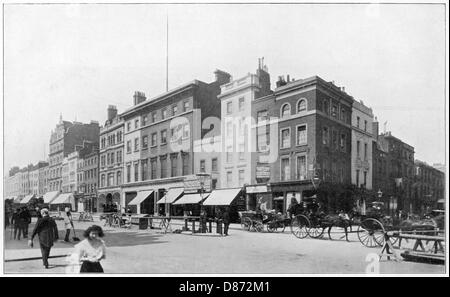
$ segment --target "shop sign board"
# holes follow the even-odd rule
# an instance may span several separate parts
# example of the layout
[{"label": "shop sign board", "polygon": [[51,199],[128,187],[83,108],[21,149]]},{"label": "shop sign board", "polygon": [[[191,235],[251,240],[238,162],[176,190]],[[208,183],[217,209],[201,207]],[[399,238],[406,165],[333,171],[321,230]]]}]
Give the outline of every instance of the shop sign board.
[{"label": "shop sign board", "polygon": [[246,192],[247,194],[256,193],[266,193],[268,192],[268,188],[267,185],[257,185],[253,186],[247,186],[246,188]]},{"label": "shop sign board", "polygon": [[258,179],[262,179],[267,178],[265,179],[270,179],[270,166],[264,165],[260,165],[256,166],[256,178]]},{"label": "shop sign board", "polygon": [[211,192],[211,175],[203,176],[200,178],[196,175],[189,175],[185,177],[184,182],[184,193],[198,193],[201,188],[202,188],[201,183],[201,178],[203,181],[203,186],[204,192]]}]

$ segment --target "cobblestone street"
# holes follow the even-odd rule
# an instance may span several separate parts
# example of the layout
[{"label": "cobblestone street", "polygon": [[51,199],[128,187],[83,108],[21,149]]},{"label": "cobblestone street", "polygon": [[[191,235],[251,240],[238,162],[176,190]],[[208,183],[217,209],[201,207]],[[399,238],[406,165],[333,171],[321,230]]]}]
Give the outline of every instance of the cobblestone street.
[{"label": "cobblestone street", "polygon": [[[287,230],[283,233],[259,233],[242,231],[238,224],[232,224],[229,237],[221,237],[214,234],[163,234],[158,230],[138,230],[137,226],[133,226],[131,230],[106,227],[104,239],[108,248],[107,257],[102,263],[106,273],[192,274],[204,273],[209,274],[265,274],[269,273],[280,274],[329,273],[336,274],[346,273],[353,274],[363,274],[374,257],[371,253],[379,253],[381,248],[368,248],[361,245],[355,234],[350,234],[351,243],[340,240],[333,241],[326,239],[297,239]],[[51,269],[45,270],[40,259],[21,261],[9,261],[5,263],[5,273],[72,273],[74,268],[65,257],[50,258]],[[438,265],[408,262],[379,262],[379,272],[383,274],[388,273],[445,273],[445,265]],[[5,260],[39,257],[40,253],[37,240],[34,248],[28,248],[26,240],[12,241],[6,232]],[[57,242],[51,252],[51,256],[61,256],[69,254],[73,251],[73,243]],[[90,224],[86,222],[76,222],[77,236],[81,238],[83,229]],[[63,238],[63,224],[59,221],[60,238]]]}]

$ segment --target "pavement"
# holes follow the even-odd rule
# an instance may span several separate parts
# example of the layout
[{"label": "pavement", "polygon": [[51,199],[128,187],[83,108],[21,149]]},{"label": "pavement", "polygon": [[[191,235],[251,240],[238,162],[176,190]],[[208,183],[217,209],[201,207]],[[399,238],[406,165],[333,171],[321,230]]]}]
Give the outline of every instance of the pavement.
[{"label": "pavement", "polygon": [[[283,233],[260,233],[244,231],[239,224],[232,224],[228,236],[223,237],[214,233],[198,234],[193,235],[189,232],[177,233],[164,233],[157,229],[140,230],[134,225],[131,229],[104,227],[107,250],[107,258],[101,262],[106,273],[137,274],[303,274],[362,274],[369,273],[392,274],[445,274],[445,265],[408,262],[378,261],[378,255],[382,248],[367,248],[358,241],[356,234],[350,234],[350,243],[343,240],[315,239],[308,238],[300,239],[293,236],[288,229]],[[5,256],[4,270],[5,274],[54,274],[77,273],[79,266],[72,263],[68,257],[73,251],[74,243],[57,242],[49,255],[57,257],[49,259],[50,269],[43,269],[37,238],[34,248],[27,247],[27,240],[12,241],[6,231],[4,258]],[[75,222],[77,236],[82,239],[82,231],[94,223],[90,222]],[[57,221],[61,239],[65,236],[62,221]],[[103,223],[95,222],[102,227]],[[173,229],[179,228],[174,225]]]}]

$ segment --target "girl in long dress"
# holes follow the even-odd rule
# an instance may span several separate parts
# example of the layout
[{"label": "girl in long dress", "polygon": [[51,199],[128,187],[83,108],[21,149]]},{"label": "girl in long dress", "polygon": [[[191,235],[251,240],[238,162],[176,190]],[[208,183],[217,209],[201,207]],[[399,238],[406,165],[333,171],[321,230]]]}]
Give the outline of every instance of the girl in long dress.
[{"label": "girl in long dress", "polygon": [[101,227],[97,225],[93,225],[83,232],[84,237],[86,238],[76,245],[75,246],[75,252],[78,256],[78,260],[82,263],[80,270],[81,273],[89,272],[100,273],[104,272],[102,267],[100,261],[106,257],[106,247],[104,241],[101,239],[104,235],[103,231]]}]

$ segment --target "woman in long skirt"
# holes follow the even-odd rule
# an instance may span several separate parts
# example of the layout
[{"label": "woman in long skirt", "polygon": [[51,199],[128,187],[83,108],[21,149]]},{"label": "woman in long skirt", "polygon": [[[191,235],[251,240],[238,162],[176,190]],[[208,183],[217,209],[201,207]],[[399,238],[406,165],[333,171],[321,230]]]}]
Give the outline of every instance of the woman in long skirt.
[{"label": "woman in long skirt", "polygon": [[75,251],[78,256],[79,260],[82,263],[80,271],[82,273],[87,273],[91,272],[96,273],[104,273],[103,269],[100,263],[100,261],[106,257],[106,247],[104,241],[100,238],[104,236],[103,231],[101,227],[97,225],[93,225],[84,231],[84,235],[85,239],[75,246]]}]

